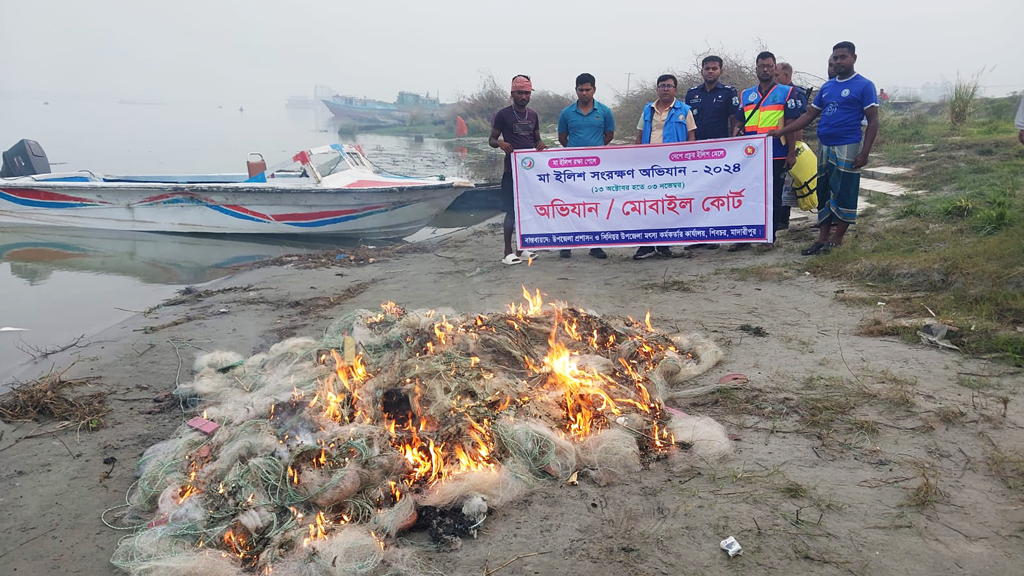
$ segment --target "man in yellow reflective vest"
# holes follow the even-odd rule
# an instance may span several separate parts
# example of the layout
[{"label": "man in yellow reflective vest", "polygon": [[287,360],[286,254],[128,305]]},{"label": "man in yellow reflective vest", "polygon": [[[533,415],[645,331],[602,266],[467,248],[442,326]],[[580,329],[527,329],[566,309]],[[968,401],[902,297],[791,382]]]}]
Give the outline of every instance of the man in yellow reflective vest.
[{"label": "man in yellow reflective vest", "polygon": [[[764,134],[783,127],[799,118],[806,109],[806,101],[802,93],[790,86],[776,83],[775,78],[776,57],[770,52],[765,51],[758,54],[755,63],[756,72],[759,84],[744,90],[741,96],[741,108],[736,114],[745,135]],[[795,163],[795,147],[779,138],[773,138],[773,228],[772,241],[774,242],[777,231],[789,227],[790,208],[781,205],[786,173]],[[728,251],[735,251],[748,248],[749,244],[733,244]]]}]

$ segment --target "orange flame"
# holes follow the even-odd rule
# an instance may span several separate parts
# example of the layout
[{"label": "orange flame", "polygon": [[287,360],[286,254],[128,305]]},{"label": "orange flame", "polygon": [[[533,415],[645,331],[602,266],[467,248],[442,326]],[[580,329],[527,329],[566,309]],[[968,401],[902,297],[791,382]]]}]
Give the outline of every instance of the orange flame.
[{"label": "orange flame", "polygon": [[316,516],[314,522],[308,525],[308,536],[303,539],[303,547],[308,547],[309,544],[317,540],[322,540],[327,538],[326,532],[326,528],[329,523],[324,516],[323,511],[319,511]]},{"label": "orange flame", "polygon": [[547,384],[564,393],[566,415],[568,419],[567,429],[573,437],[582,438],[590,434],[595,428],[595,413],[609,412],[617,415],[622,413],[614,400],[602,389],[603,377],[595,371],[588,373],[580,370],[572,353],[556,339],[557,329],[561,320],[560,314],[557,309],[552,331],[549,337],[549,351],[543,360],[545,368],[550,371]]},{"label": "orange flame", "polygon": [[249,551],[249,544],[244,534],[240,532],[237,534],[232,530],[228,530],[225,534],[223,538],[225,544],[234,554],[240,558],[244,557],[246,552]]}]

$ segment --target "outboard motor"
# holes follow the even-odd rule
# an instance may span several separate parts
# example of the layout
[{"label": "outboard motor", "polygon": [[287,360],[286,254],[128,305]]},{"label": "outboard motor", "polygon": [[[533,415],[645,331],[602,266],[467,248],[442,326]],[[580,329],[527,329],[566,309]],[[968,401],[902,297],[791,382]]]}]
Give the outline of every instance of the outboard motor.
[{"label": "outboard motor", "polygon": [[3,164],[0,170],[0,177],[5,178],[27,176],[50,173],[51,171],[47,156],[40,145],[36,141],[23,139],[8,150],[2,153]]}]

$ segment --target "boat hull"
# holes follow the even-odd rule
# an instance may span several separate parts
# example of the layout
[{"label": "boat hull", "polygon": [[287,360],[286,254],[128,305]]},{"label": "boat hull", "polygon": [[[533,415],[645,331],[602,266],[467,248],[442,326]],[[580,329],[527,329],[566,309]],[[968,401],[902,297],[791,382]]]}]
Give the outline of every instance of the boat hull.
[{"label": "boat hull", "polygon": [[419,230],[450,204],[465,189],[448,183],[410,188],[355,190],[348,189],[304,191],[282,188],[230,185],[180,185],[162,188],[158,185],[62,186],[40,182],[22,186],[0,183],[0,222],[126,231],[237,234],[287,234],[344,236],[359,238],[399,238]]}]

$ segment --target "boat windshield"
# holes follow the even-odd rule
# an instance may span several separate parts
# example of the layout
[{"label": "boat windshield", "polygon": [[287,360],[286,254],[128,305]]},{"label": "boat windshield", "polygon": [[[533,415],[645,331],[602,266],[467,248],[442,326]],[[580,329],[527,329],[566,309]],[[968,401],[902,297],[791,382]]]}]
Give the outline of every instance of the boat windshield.
[{"label": "boat windshield", "polygon": [[349,169],[349,165],[345,161],[344,156],[336,152],[333,154],[323,154],[324,158],[315,158],[315,164],[321,176],[327,176],[333,174],[339,173],[345,170]]},{"label": "boat windshield", "polygon": [[340,144],[334,144],[310,149],[310,161],[317,169],[321,176],[325,177],[333,174],[337,174],[349,169],[368,170],[380,174],[384,172],[365,158],[360,153],[353,151],[345,151]]}]

